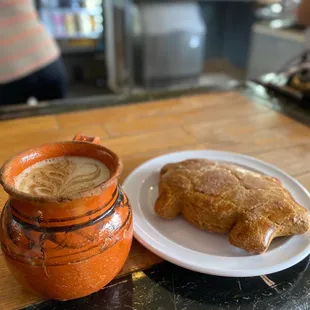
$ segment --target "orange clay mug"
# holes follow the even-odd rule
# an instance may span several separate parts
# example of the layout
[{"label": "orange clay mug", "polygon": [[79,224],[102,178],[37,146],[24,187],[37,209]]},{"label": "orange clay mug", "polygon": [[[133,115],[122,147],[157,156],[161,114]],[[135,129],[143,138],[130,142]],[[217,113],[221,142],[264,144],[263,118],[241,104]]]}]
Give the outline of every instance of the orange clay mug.
[{"label": "orange clay mug", "polygon": [[[116,154],[99,144],[99,138],[93,138],[79,135],[72,141],[47,144],[21,153],[9,160],[1,169],[0,180],[5,190],[10,196],[2,212],[0,231],[0,239],[3,253],[7,264],[14,277],[25,287],[46,298],[65,300],[82,297],[97,291],[102,288],[117,275],[123,266],[128,255],[132,240],[132,215],[130,206],[127,198],[118,184],[118,178],[122,169],[122,164]],[[28,167],[38,162],[46,159],[65,155],[91,157],[104,163],[110,169],[110,178],[87,192],[83,192],[71,197],[51,197],[47,198],[24,193],[16,189],[14,185],[14,178]]]}]

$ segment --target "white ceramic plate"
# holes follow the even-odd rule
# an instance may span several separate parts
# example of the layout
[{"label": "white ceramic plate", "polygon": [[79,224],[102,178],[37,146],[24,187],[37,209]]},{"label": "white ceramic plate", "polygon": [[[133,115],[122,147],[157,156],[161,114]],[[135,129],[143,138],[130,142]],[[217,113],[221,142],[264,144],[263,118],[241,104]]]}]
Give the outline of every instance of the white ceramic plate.
[{"label": "white ceramic plate", "polygon": [[282,171],[268,164],[251,157],[238,154],[216,151],[187,151],[182,152],[172,153],[149,160],[134,170],[126,179],[123,187],[129,198],[133,209],[134,221],[134,235],[136,239],[151,251],[168,261],[185,268],[204,273],[222,276],[239,277],[257,276],[276,272],[287,268],[299,262],[310,253],[310,232],[303,235],[275,239],[266,253],[258,255],[251,255],[240,249],[230,245],[227,235],[219,235],[200,230],[185,220],[181,216],[173,220],[160,219],[153,210],[155,201],[158,195],[159,170],[167,163],[176,162],[191,158],[206,158],[212,160],[229,162],[249,168],[278,178],[300,204],[310,209],[310,196],[306,189],[294,179]]}]

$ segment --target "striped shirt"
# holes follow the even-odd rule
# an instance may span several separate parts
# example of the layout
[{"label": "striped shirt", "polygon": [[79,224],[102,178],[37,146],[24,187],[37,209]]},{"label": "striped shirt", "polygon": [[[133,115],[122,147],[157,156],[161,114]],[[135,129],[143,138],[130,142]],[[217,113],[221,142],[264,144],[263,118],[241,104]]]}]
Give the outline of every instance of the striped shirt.
[{"label": "striped shirt", "polygon": [[55,60],[59,57],[59,50],[54,40],[49,33],[40,22],[32,0],[0,0],[0,84],[16,80],[25,76],[42,68]]}]

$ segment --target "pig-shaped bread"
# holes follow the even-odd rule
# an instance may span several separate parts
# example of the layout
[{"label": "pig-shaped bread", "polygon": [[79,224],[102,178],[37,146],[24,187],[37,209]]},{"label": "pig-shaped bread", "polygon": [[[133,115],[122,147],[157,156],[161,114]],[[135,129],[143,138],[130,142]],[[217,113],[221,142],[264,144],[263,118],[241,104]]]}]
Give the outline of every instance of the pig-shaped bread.
[{"label": "pig-shaped bread", "polygon": [[212,232],[221,233],[229,233],[229,239],[230,243],[251,253],[262,253],[266,251],[274,238],[279,237],[306,233],[310,227],[310,215],[308,211],[294,200],[290,194],[277,179],[234,165],[210,161],[205,159],[192,159],[177,163],[168,164],[162,168],[160,173],[159,196],[155,204],[155,211],[158,216],[167,219],[172,219],[181,214],[190,222],[199,228]]}]

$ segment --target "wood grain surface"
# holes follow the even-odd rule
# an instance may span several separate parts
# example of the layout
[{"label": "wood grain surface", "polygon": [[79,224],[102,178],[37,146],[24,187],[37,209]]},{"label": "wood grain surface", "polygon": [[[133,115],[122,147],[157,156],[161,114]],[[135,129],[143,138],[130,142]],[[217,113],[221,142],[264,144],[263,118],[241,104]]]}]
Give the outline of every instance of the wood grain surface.
[{"label": "wood grain surface", "polygon": [[[237,92],[198,95],[111,108],[106,108],[80,112],[0,122],[1,139],[0,158],[1,164],[17,152],[48,142],[71,140],[75,134],[80,133],[99,136],[103,144],[116,152],[124,160],[124,170],[121,181],[136,167],[150,158],[173,151],[188,149],[213,149],[238,152],[251,155],[277,166],[292,175],[302,183],[310,191],[310,129],[303,125],[287,117],[260,105],[256,105]],[[24,290],[13,278],[6,267],[1,253],[0,258],[0,309],[17,309],[39,301],[39,298]],[[147,268],[162,260],[141,246],[138,242],[134,241],[129,257],[120,275],[124,275],[133,271]],[[2,207],[8,197],[1,188],[0,195],[0,204]]]}]

